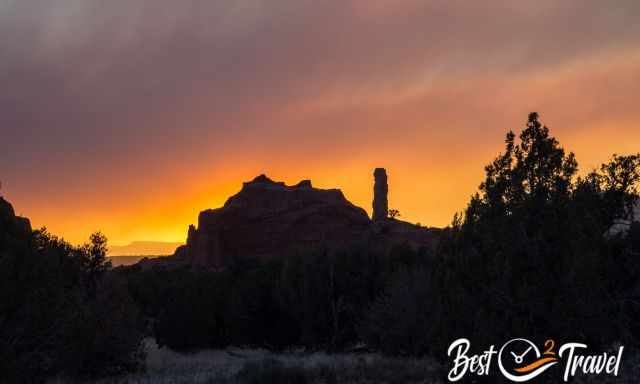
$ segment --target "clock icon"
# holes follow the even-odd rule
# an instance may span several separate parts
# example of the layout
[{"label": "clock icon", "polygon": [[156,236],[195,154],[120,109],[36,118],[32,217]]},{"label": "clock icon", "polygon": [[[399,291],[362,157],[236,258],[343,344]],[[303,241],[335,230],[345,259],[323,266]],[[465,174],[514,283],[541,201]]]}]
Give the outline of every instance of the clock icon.
[{"label": "clock icon", "polygon": [[557,363],[558,359],[554,357],[547,357],[547,352],[543,357],[537,346],[532,342],[523,338],[517,338],[509,341],[503,345],[498,354],[498,362],[500,370],[505,377],[515,382],[523,382],[539,375],[547,369]]}]

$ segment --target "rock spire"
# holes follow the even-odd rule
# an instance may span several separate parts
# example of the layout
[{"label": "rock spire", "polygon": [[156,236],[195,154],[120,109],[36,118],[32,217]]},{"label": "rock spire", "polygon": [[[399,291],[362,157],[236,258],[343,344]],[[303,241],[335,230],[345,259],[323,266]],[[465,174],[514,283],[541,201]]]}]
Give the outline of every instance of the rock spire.
[{"label": "rock spire", "polygon": [[375,181],[374,186],[373,213],[373,221],[379,221],[386,220],[388,216],[388,200],[387,196],[388,192],[387,176],[385,168],[376,168],[374,171],[374,177]]}]

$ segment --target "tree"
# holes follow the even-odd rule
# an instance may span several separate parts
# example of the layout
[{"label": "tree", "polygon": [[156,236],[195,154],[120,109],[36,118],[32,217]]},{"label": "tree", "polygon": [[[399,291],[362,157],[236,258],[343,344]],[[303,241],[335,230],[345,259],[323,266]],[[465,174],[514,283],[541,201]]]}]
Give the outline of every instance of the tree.
[{"label": "tree", "polygon": [[107,239],[105,235],[100,232],[95,232],[90,235],[89,242],[84,244],[76,250],[76,255],[86,273],[88,291],[91,296],[94,296],[97,285],[99,281],[112,266],[106,255],[107,251]]},{"label": "tree", "polygon": [[[540,335],[554,328],[559,336],[569,336],[578,332],[569,325],[569,321],[582,321],[582,335],[602,340],[606,337],[602,331],[592,331],[605,322],[607,317],[625,295],[614,282],[631,280],[630,272],[616,267],[625,252],[613,248],[613,241],[604,234],[618,218],[627,218],[637,197],[640,163],[637,156],[613,156],[612,160],[583,178],[577,178],[578,164],[572,152],[567,153],[540,122],[538,113],[531,113],[517,143],[513,132],[507,133],[504,152],[485,168],[485,180],[470,201],[460,228],[459,242],[456,253],[466,263],[455,267],[459,277],[466,280],[470,297],[479,302],[491,302],[496,296],[501,297],[501,308],[510,318],[504,318],[506,329]],[[624,319],[618,318],[620,322],[608,329],[623,328]]]},{"label": "tree", "polygon": [[625,156],[621,156],[614,154],[609,163],[603,164],[600,170],[600,175],[594,175],[593,178],[601,183],[599,189],[603,191],[603,197],[610,210],[611,215],[608,219],[612,223],[619,220],[634,220],[634,206],[638,199],[638,184],[640,181],[640,154]]},{"label": "tree", "polygon": [[[556,139],[550,136],[548,128],[540,123],[539,116],[535,111],[528,115],[527,125],[519,136],[521,142],[515,143],[515,134],[511,131],[507,133],[505,141],[505,152],[497,157],[493,162],[485,167],[485,180],[479,187],[479,194],[474,195],[466,212],[465,222],[472,223],[481,218],[501,218],[515,215],[521,212],[543,209],[551,203],[566,200],[570,194],[573,179],[577,171],[577,163],[573,153],[566,154]],[[537,222],[529,224],[540,224]]]},{"label": "tree", "polygon": [[[92,235],[90,244],[76,248],[43,229],[13,237],[10,242],[0,242],[0,370],[4,379],[10,382],[39,381],[52,376],[93,376],[136,369],[143,360],[142,340],[144,328],[134,304],[123,281],[108,273],[109,264],[105,258],[106,238],[99,234]],[[10,234],[10,229],[0,224],[0,239]]]},{"label": "tree", "polygon": [[[633,345],[640,334],[640,308],[637,291],[639,281],[638,224],[631,224],[629,230],[611,234],[609,230],[614,223],[631,216],[631,208],[637,201],[640,163],[638,155],[624,156],[615,155],[598,169],[578,178],[578,165],[573,153],[567,152],[540,122],[538,113],[531,113],[523,130],[517,137],[513,132],[507,132],[504,151],[485,167],[485,177],[463,214],[454,216],[452,227],[442,232],[432,266],[412,281],[402,277],[388,288],[386,295],[373,306],[363,332],[370,344],[393,353],[432,354],[436,357],[444,357],[449,342],[463,335],[481,346],[519,336],[542,342],[551,335],[558,340],[584,341],[590,345],[608,345],[613,339]],[[411,335],[428,335],[426,343]],[[410,320],[417,316],[425,320],[417,323]]]}]

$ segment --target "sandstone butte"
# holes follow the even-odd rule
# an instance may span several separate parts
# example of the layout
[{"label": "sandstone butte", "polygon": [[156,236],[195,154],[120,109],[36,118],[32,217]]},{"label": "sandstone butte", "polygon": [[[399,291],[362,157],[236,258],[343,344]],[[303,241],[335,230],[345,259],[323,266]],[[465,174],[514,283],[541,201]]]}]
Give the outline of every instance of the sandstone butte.
[{"label": "sandstone butte", "polygon": [[249,258],[266,259],[283,256],[292,252],[318,250],[330,252],[357,246],[386,253],[393,245],[404,244],[413,248],[434,247],[440,231],[436,229],[430,229],[395,219],[387,218],[387,176],[384,168],[377,168],[374,173],[373,221],[367,214],[365,210],[350,203],[339,189],[316,189],[308,179],[290,186],[282,182],[276,182],[263,175],[258,176],[251,181],[243,183],[242,189],[227,200],[221,208],[203,210],[199,215],[197,226],[189,225],[186,244],[177,248],[173,256],[154,259],[144,259],[139,263],[144,267],[158,265],[169,266],[188,265],[210,269],[222,269],[236,258]]}]

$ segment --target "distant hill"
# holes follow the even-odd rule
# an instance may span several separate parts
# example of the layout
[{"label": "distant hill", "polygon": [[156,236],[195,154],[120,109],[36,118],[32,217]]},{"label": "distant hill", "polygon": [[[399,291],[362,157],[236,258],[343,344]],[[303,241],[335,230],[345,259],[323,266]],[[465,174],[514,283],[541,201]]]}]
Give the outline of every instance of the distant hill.
[{"label": "distant hill", "polygon": [[108,256],[138,256],[141,258],[145,256],[170,255],[174,253],[177,247],[184,244],[179,242],[142,241],[134,241],[127,245],[119,246],[109,246]]},{"label": "distant hill", "polygon": [[109,256],[109,260],[110,260],[113,267],[123,266],[127,266],[132,265],[137,263],[141,260],[145,258],[150,259],[154,259],[163,257],[167,257],[169,255],[136,255],[132,256]]}]

